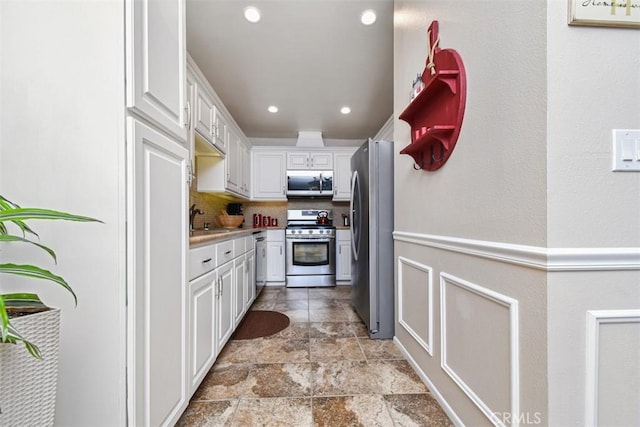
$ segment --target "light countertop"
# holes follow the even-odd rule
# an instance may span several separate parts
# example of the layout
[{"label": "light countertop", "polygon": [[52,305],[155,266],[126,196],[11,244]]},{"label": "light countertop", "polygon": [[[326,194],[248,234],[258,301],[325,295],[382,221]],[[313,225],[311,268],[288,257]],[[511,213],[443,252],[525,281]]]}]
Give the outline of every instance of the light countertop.
[{"label": "light countertop", "polygon": [[218,228],[207,230],[195,230],[190,232],[189,243],[192,246],[204,243],[213,243],[217,241],[222,241],[253,234],[262,231],[283,229],[286,227],[261,227],[259,228],[245,228],[223,229]]}]

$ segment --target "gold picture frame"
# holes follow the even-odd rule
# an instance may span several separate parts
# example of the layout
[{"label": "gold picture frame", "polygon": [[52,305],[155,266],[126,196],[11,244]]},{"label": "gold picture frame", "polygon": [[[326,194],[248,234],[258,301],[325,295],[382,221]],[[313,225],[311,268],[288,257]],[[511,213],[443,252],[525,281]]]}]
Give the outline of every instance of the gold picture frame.
[{"label": "gold picture frame", "polygon": [[601,26],[612,27],[635,28],[640,30],[640,0],[569,0],[569,25]]}]

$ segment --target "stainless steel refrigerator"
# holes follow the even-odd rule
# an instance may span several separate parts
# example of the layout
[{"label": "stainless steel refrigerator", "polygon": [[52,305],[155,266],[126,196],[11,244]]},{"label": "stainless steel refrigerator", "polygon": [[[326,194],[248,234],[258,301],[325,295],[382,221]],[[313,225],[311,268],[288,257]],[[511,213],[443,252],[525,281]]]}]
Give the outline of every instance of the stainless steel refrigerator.
[{"label": "stainless steel refrigerator", "polygon": [[352,265],[351,274],[351,298],[353,305],[367,327],[371,338],[386,339],[394,337],[394,264],[392,232],[394,223],[393,212],[394,199],[393,194],[393,143],[388,141],[374,141],[370,139],[355,152],[351,159],[352,178],[351,183],[351,204],[350,208],[351,222]]}]

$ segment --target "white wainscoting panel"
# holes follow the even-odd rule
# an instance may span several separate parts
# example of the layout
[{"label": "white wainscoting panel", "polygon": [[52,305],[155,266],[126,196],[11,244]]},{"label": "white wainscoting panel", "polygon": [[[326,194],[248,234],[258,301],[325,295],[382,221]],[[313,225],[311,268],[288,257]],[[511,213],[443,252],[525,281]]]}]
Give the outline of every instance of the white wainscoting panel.
[{"label": "white wainscoting panel", "polygon": [[586,350],[587,356],[586,369],[585,424],[591,426],[602,425],[604,420],[609,425],[640,425],[640,344],[640,310],[593,310],[586,313]]},{"label": "white wainscoting panel", "polygon": [[[405,257],[398,256],[398,299],[397,306],[399,323],[425,350],[429,355],[433,357],[433,269],[430,267]],[[415,304],[425,308],[424,310],[415,310]],[[411,305],[414,309],[404,309]]]},{"label": "white wainscoting panel", "polygon": [[[517,300],[444,272],[440,276],[441,350],[442,354],[441,367],[475,404],[494,425],[503,426],[503,421],[495,413],[519,414],[519,347],[518,304]],[[512,418],[512,426],[518,426],[518,416]],[[464,366],[469,364],[468,359],[477,363],[473,366]],[[467,356],[472,353],[473,359]]]}]

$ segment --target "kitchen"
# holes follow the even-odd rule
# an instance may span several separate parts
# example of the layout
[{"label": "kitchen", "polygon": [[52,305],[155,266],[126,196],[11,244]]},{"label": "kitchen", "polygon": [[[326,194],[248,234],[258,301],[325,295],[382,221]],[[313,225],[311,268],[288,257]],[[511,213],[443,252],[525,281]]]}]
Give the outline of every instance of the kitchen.
[{"label": "kitchen", "polygon": [[[588,424],[599,414],[630,416],[625,402],[637,398],[633,381],[596,381],[616,377],[635,379],[638,366],[623,358],[624,342],[614,333],[598,346],[593,331],[637,326],[640,213],[637,173],[611,173],[611,127],[638,128],[639,90],[633,77],[638,75],[637,31],[620,28],[587,28],[567,25],[567,1],[524,2],[437,2],[396,0],[394,6],[392,83],[393,98],[366,102],[392,104],[371,128],[344,138],[358,142],[334,145],[357,148],[364,136],[375,136],[391,114],[395,144],[394,249],[396,287],[403,297],[404,318],[397,319],[395,340],[456,425],[490,425],[490,411],[506,414],[513,408],[534,418],[538,411],[544,425]],[[178,196],[163,172],[152,177],[158,194],[179,199],[184,208],[174,212],[172,204],[159,205],[157,221],[148,224],[131,192],[145,187],[136,185],[138,159],[127,141],[156,141],[153,161],[170,152],[186,177],[189,149],[173,149],[176,140],[186,141],[186,91],[170,93],[180,71],[162,67],[165,79],[150,86],[156,98],[132,100],[130,41],[143,39],[130,19],[133,2],[16,2],[0,1],[1,91],[0,193],[23,205],[48,206],[100,218],[105,224],[77,227],[72,224],[37,226],[43,237],[51,236],[60,258],[56,270],[67,278],[78,294],[78,306],[55,290],[39,292],[46,302],[63,310],[56,425],[144,425],[131,420],[135,389],[130,389],[134,341],[131,283],[143,283],[144,225],[154,225],[155,246],[177,251],[178,259],[188,251],[188,208],[193,203],[212,216],[229,202],[193,199],[187,190]],[[469,80],[467,112],[456,151],[445,167],[434,173],[415,171],[412,159],[398,153],[410,139],[408,126],[397,118],[407,105],[412,81],[426,64],[426,27],[434,19],[440,19],[441,46],[458,49],[465,62]],[[284,226],[285,201],[248,202],[245,207],[278,219],[278,227]],[[180,54],[172,37],[164,37],[153,52],[186,62],[186,51]],[[316,78],[310,69],[298,92],[312,99],[324,99],[321,93],[308,94]],[[245,103],[252,103],[252,94],[239,86],[219,87],[210,79],[221,99],[225,90],[237,91]],[[605,77],[603,63],[615,63],[629,74],[613,80]],[[258,72],[266,71],[275,50],[264,45]],[[159,327],[187,329],[176,317],[158,319]],[[278,27],[279,46],[291,46],[289,34]],[[168,214],[174,215],[185,230],[169,229]],[[158,99],[171,107],[157,114],[151,108]],[[251,149],[273,147],[268,134]],[[597,378],[589,362],[603,356]],[[336,135],[322,133],[327,150]],[[377,63],[362,63],[360,69],[378,69]],[[239,111],[243,106],[227,104],[228,112]],[[288,136],[288,147],[295,145],[297,134]],[[177,270],[180,277],[187,277],[184,265]],[[278,101],[260,101],[261,109]],[[334,71],[340,73],[339,62],[331,61]],[[242,130],[249,129],[233,114]],[[297,131],[311,129],[301,123]],[[301,55],[300,62],[314,63]],[[220,57],[231,64],[234,57]]]}]

